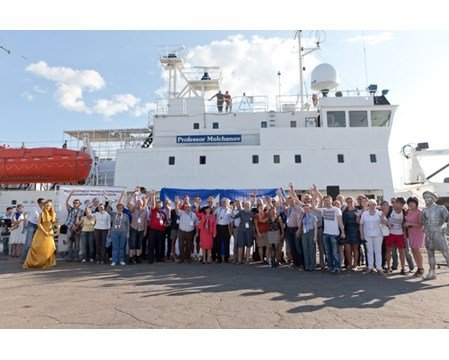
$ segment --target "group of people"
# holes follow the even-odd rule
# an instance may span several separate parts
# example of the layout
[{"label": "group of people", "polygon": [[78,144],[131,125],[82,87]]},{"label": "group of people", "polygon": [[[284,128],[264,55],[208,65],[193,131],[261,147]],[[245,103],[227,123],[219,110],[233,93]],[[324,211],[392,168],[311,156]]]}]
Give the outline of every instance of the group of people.
[{"label": "group of people", "polygon": [[210,101],[215,98],[217,99],[217,107],[218,113],[222,113],[223,111],[223,105],[225,102],[225,109],[226,113],[228,113],[232,112],[232,98],[228,91],[225,92],[225,94],[223,94],[220,89],[216,94],[209,99],[209,101]]},{"label": "group of people", "polygon": [[[449,212],[444,206],[436,205],[437,196],[429,191],[423,194],[426,207],[421,211],[417,197],[411,197],[406,201],[401,197],[378,203],[359,194],[356,199],[339,195],[335,200],[320,193],[315,185],[299,199],[292,184],[288,195],[286,199],[279,188],[275,198],[259,197],[256,190],[244,200],[222,198],[217,205],[213,196],[204,201],[198,197],[163,201],[156,198],[156,192],[137,187],[124,204],[125,191],[115,205],[105,195],[103,204],[97,197],[82,210],[79,198],[72,199],[76,191],[72,190],[66,201],[68,216],[59,232],[67,232],[68,246],[67,261],[95,262],[99,264],[110,262],[111,266],[141,263],[144,259],[150,263],[168,261],[183,263],[199,261],[205,264],[227,262],[239,264],[264,263],[273,267],[284,265],[310,272],[319,269],[324,272],[356,271],[360,269],[365,273],[389,274],[400,268],[400,274],[405,275],[414,270],[414,276],[435,279],[435,250],[440,250],[449,264],[449,251],[442,225],[449,221]],[[57,221],[51,202],[39,198],[37,207],[27,215],[20,204],[15,210],[8,208],[12,221],[10,241],[10,256],[22,256],[25,268],[55,266],[53,237]],[[421,249],[425,246],[428,252],[430,271],[425,277]],[[235,240],[231,258],[231,236]]]}]

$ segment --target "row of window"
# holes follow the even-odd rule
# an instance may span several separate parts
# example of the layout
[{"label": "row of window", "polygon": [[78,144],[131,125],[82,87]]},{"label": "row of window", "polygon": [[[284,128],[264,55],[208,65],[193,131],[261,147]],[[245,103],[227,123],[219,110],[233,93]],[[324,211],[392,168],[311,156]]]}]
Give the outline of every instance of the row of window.
[{"label": "row of window", "polygon": [[[295,154],[294,157],[294,162],[298,164],[302,162],[302,158],[300,154]],[[252,155],[252,163],[255,164],[259,164],[259,155]],[[337,157],[337,162],[339,163],[343,163],[345,162],[343,154],[338,154]],[[202,165],[206,164],[206,156],[202,155],[199,158],[199,164]],[[273,163],[278,164],[280,163],[280,155],[273,155]],[[377,159],[376,154],[370,154],[370,162],[373,163],[377,163]],[[173,156],[169,156],[168,163],[170,165],[175,165],[175,157]]]},{"label": "row of window", "polygon": [[[371,113],[371,123],[372,127],[380,127],[389,126],[391,118],[391,111],[387,110],[373,110]],[[368,127],[368,111],[348,111],[349,121],[349,127]],[[329,111],[326,113],[327,117],[327,127],[346,127],[346,111]],[[290,128],[297,128],[297,121],[290,121]],[[193,123],[193,130],[200,130],[200,123]],[[261,121],[261,128],[268,128],[268,122],[266,121]],[[215,122],[211,124],[213,129],[219,129],[219,122]]]},{"label": "row of window", "polygon": [[[371,127],[382,127],[389,126],[391,118],[391,110],[374,110],[370,112],[371,114]],[[368,111],[348,111],[349,123],[349,127],[368,127]],[[327,127],[346,127],[346,111],[327,111]]]}]

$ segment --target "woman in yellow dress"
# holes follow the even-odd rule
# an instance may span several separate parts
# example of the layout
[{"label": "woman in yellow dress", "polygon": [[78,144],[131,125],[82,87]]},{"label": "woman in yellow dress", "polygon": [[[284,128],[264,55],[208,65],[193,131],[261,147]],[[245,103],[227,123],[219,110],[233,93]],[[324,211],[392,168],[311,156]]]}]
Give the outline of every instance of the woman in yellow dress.
[{"label": "woman in yellow dress", "polygon": [[34,268],[39,268],[44,269],[56,266],[55,249],[53,226],[57,225],[56,218],[56,214],[53,208],[52,201],[48,199],[44,204],[38,223],[38,228],[35,234],[24,265],[23,264],[23,269]]}]

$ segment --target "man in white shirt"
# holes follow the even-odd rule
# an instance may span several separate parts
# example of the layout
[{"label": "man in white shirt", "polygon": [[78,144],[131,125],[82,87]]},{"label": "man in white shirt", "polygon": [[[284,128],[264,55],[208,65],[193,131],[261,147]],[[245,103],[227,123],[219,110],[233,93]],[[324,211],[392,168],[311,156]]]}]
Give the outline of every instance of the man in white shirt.
[{"label": "man in white shirt", "polygon": [[35,233],[37,231],[40,214],[45,201],[42,197],[37,200],[37,206],[35,206],[29,214],[28,217],[27,227],[26,240],[21,256],[22,263],[26,262],[25,261]]},{"label": "man in white shirt", "polygon": [[226,197],[221,200],[221,206],[216,209],[214,213],[216,220],[217,235],[214,241],[214,247],[212,253],[212,260],[218,263],[222,263],[222,248],[224,245],[224,261],[229,263],[230,250],[231,222],[231,209],[229,206],[229,201]]},{"label": "man in white shirt", "polygon": [[198,222],[198,219],[194,212],[191,211],[191,207],[190,203],[184,203],[184,210],[181,210],[179,202],[177,202],[175,210],[178,216],[180,217],[179,222],[179,231],[178,229],[179,238],[180,258],[179,262],[181,263],[185,261],[189,263],[192,262],[191,254],[193,247],[193,240],[196,233],[196,226]]},{"label": "man in white shirt", "polygon": [[332,196],[325,196],[323,199],[324,208],[318,209],[322,213],[324,222],[323,233],[323,239],[327,261],[327,266],[329,270],[335,273],[340,272],[340,261],[338,241],[338,237],[340,236],[344,239],[346,237],[342,220],[342,213],[339,208],[332,206]]}]

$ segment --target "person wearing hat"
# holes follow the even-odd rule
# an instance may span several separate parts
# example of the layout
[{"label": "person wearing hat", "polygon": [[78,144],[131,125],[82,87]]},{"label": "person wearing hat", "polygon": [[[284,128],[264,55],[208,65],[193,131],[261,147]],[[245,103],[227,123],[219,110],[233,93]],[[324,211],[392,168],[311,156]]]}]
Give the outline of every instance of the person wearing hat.
[{"label": "person wearing hat", "polygon": [[449,266],[449,248],[443,232],[443,225],[449,221],[449,212],[445,206],[437,205],[438,196],[434,193],[430,191],[424,191],[423,197],[426,204],[426,208],[423,211],[422,219],[425,231],[425,245],[427,250],[429,265],[429,273],[421,279],[426,280],[431,280],[436,278],[435,266],[436,268],[435,250],[439,250],[445,258],[448,266]]}]

